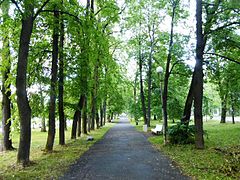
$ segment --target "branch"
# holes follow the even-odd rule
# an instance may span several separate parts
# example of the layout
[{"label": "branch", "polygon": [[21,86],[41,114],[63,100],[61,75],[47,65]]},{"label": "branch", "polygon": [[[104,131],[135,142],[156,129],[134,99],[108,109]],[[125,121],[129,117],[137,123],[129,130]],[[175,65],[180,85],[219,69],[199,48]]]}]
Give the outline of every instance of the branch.
[{"label": "branch", "polygon": [[23,13],[18,4],[15,0],[11,0],[12,2],[13,3],[14,3],[17,8],[22,15],[23,15]]},{"label": "branch", "polygon": [[220,57],[232,62],[239,64],[240,64],[240,61],[235,60],[231,58],[227,57],[226,56],[214,53],[203,53],[207,55],[212,55]]},{"label": "branch", "polygon": [[211,30],[207,33],[205,34],[210,34],[214,32],[219,31],[230,26],[235,25],[235,24],[240,25],[240,22],[232,22],[228,24],[226,24],[217,28],[213,30]]},{"label": "branch", "polygon": [[[95,16],[100,13],[103,9],[109,8],[113,8],[112,7],[111,7],[106,6],[101,8],[93,15]],[[120,14],[125,10],[126,6],[125,7],[121,9],[121,11],[117,14]],[[117,8],[115,8],[113,9],[117,10]]]},{"label": "branch", "polygon": [[174,62],[169,72],[169,75],[171,75],[174,67],[178,64],[184,61],[182,60],[177,60],[179,61]]},{"label": "branch", "polygon": [[53,12],[51,13],[56,12],[68,15],[71,17],[74,17],[80,24],[81,26],[82,24],[82,23],[79,17],[75,15],[65,11],[55,10],[43,10],[40,12]]},{"label": "branch", "polygon": [[120,10],[122,11],[119,11],[118,15],[119,13],[119,15],[123,13],[122,12],[126,9],[127,5],[125,3],[125,6]]},{"label": "branch", "polygon": [[43,9],[47,4],[50,0],[46,0],[42,5],[37,11],[33,18],[35,21],[36,18]]}]

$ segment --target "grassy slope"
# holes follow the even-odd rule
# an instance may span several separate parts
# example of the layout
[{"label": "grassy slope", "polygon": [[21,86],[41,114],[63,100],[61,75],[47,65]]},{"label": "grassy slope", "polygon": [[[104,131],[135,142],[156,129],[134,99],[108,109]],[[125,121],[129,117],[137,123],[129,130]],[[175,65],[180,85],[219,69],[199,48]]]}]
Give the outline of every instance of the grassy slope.
[{"label": "grassy slope", "polygon": [[[198,179],[236,179],[240,178],[240,172],[229,175],[221,171],[228,166],[232,162],[228,162],[229,159],[222,153],[215,150],[215,148],[221,148],[234,147],[238,146],[237,150],[240,154],[240,123],[234,124],[227,123],[225,124],[221,124],[217,121],[209,121],[204,123],[204,129],[207,131],[208,137],[205,137],[205,142],[206,148],[203,150],[196,150],[193,145],[171,145],[163,146],[163,140],[162,136],[154,136],[149,138],[149,141],[154,144],[156,148],[160,150],[169,156],[176,164],[180,166],[184,173],[189,175]],[[142,132],[142,122],[136,128]],[[161,124],[157,121],[153,121],[152,124],[153,128],[157,124]]]},{"label": "grassy slope", "polygon": [[[54,148],[54,152],[49,154],[46,153],[42,150],[44,149],[47,137],[47,133],[43,133],[38,130],[34,130],[32,133],[32,138],[31,153],[30,158],[33,163],[30,167],[24,168],[24,169],[16,165],[16,161],[17,151],[1,153],[0,156],[0,179],[55,179],[60,176],[66,171],[70,164],[74,163],[79,157],[93,145],[96,141],[100,140],[103,136],[114,124],[105,124],[107,125],[98,130],[92,131],[90,135],[94,137],[94,141],[88,142],[86,140],[86,136],[80,138],[76,140],[70,140],[70,136],[71,130],[66,131],[66,137],[67,141],[65,146],[55,145]],[[19,139],[18,135],[14,135],[13,141],[14,143],[14,147],[18,147],[18,139]],[[58,132],[56,132],[55,144],[58,144]]]}]

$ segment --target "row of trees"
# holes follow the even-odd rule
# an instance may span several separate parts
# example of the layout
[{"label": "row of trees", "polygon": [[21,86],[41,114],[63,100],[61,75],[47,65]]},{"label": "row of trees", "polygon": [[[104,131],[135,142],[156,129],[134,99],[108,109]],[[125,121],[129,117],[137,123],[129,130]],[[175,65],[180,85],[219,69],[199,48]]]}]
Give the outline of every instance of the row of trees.
[{"label": "row of trees", "polygon": [[114,114],[119,113],[123,110],[124,103],[123,94],[125,86],[123,85],[124,79],[121,68],[114,57],[117,41],[112,35],[112,28],[115,22],[119,21],[119,15],[122,11],[113,0],[106,1],[100,1],[88,0],[82,5],[78,0],[59,0],[33,1],[29,0],[17,1],[1,0],[1,37],[2,47],[1,46],[2,99],[3,149],[8,150],[13,149],[10,136],[11,130],[11,123],[19,124],[20,134],[20,139],[17,158],[17,161],[24,166],[28,165],[30,161],[29,157],[31,140],[31,117],[38,117],[42,119],[41,131],[46,131],[46,124],[45,120],[48,114],[48,135],[45,150],[51,153],[55,140],[56,124],[56,120],[59,119],[59,144],[65,145],[65,137],[66,119],[73,119],[71,136],[73,140],[82,133],[86,134],[92,130],[104,125],[106,121],[112,119]]},{"label": "row of trees", "polygon": [[[196,1],[196,29],[196,45],[188,47],[188,43],[195,37],[191,32],[190,35],[180,31],[176,31],[177,27],[192,29],[191,24],[186,25],[189,14],[189,4],[183,1],[176,0],[164,1],[134,1],[129,4],[129,14],[126,28],[131,29],[135,32],[128,42],[133,49],[128,53],[138,64],[133,92],[135,97],[132,100],[131,112],[137,120],[141,115],[144,119],[144,123],[150,127],[151,113],[160,117],[163,115],[165,130],[167,126],[168,119],[180,119],[182,124],[188,125],[190,120],[193,105],[194,109],[194,122],[196,127],[195,142],[197,148],[204,148],[203,131],[203,111],[204,107],[203,100],[206,96],[208,92],[203,92],[204,88],[204,81],[212,83],[217,87],[221,101],[222,110],[221,115],[222,119],[221,122],[225,122],[226,117],[227,105],[230,105],[233,117],[239,106],[239,85],[238,72],[240,68],[238,56],[239,54],[239,34],[237,30],[239,27],[239,4],[234,1],[208,0],[203,2],[199,0]],[[162,101],[160,102],[159,78],[155,70],[160,64],[164,69],[164,73],[161,81],[163,81]],[[185,61],[193,58],[194,56],[196,63],[192,73],[190,68],[186,65]],[[162,28],[169,23],[169,29]],[[191,74],[193,79],[189,82]],[[158,107],[162,104],[162,110]],[[190,82],[190,87],[187,86]]]}]

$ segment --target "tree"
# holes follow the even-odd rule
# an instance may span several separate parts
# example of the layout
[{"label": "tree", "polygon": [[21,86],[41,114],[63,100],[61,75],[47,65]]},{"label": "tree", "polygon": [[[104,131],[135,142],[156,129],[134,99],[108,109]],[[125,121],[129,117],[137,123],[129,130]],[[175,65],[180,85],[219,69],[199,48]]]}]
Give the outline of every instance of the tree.
[{"label": "tree", "polygon": [[197,31],[196,33],[197,37],[196,52],[196,65],[195,65],[193,77],[194,81],[194,93],[193,91],[194,97],[194,121],[196,129],[195,136],[195,144],[196,148],[201,149],[205,148],[204,147],[203,130],[202,108],[203,94],[203,67],[202,69],[203,64],[203,60],[204,46],[205,46],[204,42],[204,38],[202,28],[203,23],[202,20],[202,2],[201,0],[197,0],[196,5],[196,18],[197,22],[196,27]]},{"label": "tree", "polygon": [[[64,90],[64,26],[63,13],[61,13],[60,16],[60,29],[59,54],[59,75],[58,92],[59,90],[58,97],[58,103],[59,121],[59,143],[60,145],[64,145],[65,143],[65,125],[64,106],[64,100],[63,96]],[[64,5],[63,3],[63,0],[61,2],[62,10]]]},{"label": "tree", "polygon": [[59,47],[58,49],[59,43],[58,45],[59,37],[59,13],[57,7],[57,5],[55,5],[54,10],[54,17],[53,32],[52,53],[52,58],[51,77],[51,86],[50,95],[49,114],[49,125],[47,141],[46,146],[46,151],[52,151],[54,143],[55,135],[55,119],[56,99],[56,85],[57,81],[58,63],[58,59]]},{"label": "tree", "polygon": [[[33,28],[33,23],[35,19],[40,12],[50,0],[46,0],[34,15],[34,3],[28,0],[24,0],[23,3],[24,11],[18,10],[22,13],[21,22],[21,29],[18,56],[17,70],[16,85],[17,103],[19,112],[20,120],[20,140],[18,153],[17,158],[17,162],[23,164],[21,165],[26,166],[30,163],[29,156],[30,152],[31,132],[31,109],[29,105],[26,88],[27,81],[26,77],[28,60],[29,48],[30,41]],[[15,0],[14,2],[19,10],[19,7]]]},{"label": "tree", "polygon": [[162,96],[163,103],[162,101],[163,111],[163,118],[164,118],[163,122],[163,126],[164,142],[168,141],[166,136],[168,124],[167,105],[168,93],[168,89],[169,77],[171,72],[170,71],[170,65],[172,57],[173,42],[174,28],[174,23],[175,19],[176,9],[179,3],[179,0],[172,0],[171,3],[172,6],[171,23],[170,37],[169,44],[168,52],[166,66],[164,80],[164,86],[162,95],[163,97]]},{"label": "tree", "polygon": [[[2,89],[1,87],[2,95],[2,111],[3,139],[3,150],[13,150],[12,141],[10,136],[11,130],[11,97],[10,99],[11,93],[9,77],[11,66],[10,45],[10,39],[8,30],[7,26],[3,28],[3,38],[2,59],[1,71],[2,75]],[[10,17],[8,13],[9,13],[10,4],[9,1],[6,1],[2,3],[1,7],[3,14],[3,25],[5,25],[9,22]]]}]

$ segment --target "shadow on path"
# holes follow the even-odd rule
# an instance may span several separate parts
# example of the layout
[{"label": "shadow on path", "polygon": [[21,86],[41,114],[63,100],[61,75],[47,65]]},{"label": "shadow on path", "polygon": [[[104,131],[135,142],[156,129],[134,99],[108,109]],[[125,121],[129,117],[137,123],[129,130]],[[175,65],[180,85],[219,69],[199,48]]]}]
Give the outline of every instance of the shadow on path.
[{"label": "shadow on path", "polygon": [[128,119],[125,117],[121,117],[119,122],[112,128],[108,131],[102,140],[98,142],[89,149],[76,163],[71,166],[66,174],[63,177],[59,178],[63,180],[68,179],[91,180],[106,180],[110,179],[123,180],[150,180],[191,179],[181,174],[180,170],[172,165],[170,160],[159,152],[153,148],[144,135],[136,131],[134,127],[130,125]]}]

